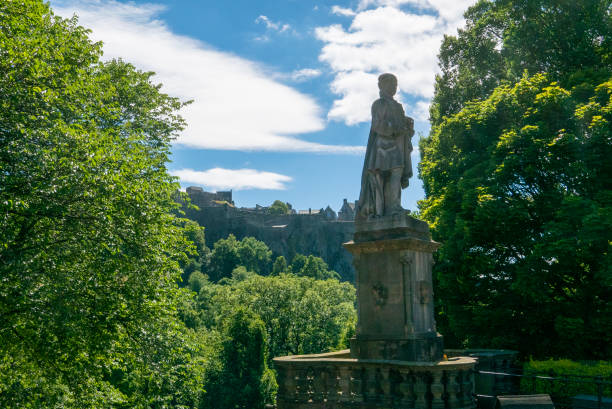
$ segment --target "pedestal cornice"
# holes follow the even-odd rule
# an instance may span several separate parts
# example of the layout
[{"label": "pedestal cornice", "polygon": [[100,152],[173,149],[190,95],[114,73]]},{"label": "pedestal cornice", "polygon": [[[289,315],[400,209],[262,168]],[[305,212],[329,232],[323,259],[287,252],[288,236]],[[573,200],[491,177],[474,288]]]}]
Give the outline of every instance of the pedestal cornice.
[{"label": "pedestal cornice", "polygon": [[358,242],[352,241],[343,244],[343,247],[355,255],[394,251],[409,250],[431,253],[435,252],[441,245],[441,244],[432,240],[425,240],[413,237],[407,237],[401,238]]}]

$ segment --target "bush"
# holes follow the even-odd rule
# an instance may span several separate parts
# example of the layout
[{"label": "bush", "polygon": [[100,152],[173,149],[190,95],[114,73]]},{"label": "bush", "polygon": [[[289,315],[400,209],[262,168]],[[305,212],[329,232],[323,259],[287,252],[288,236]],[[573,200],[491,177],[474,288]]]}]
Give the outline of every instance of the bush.
[{"label": "bush", "polygon": [[523,370],[525,375],[534,375],[549,376],[555,378],[562,378],[562,380],[554,381],[539,379],[522,378],[521,385],[521,393],[543,393],[550,394],[555,401],[564,400],[568,400],[572,397],[579,394],[598,395],[598,388],[593,377],[602,377],[603,382],[609,382],[603,387],[602,392],[604,396],[612,396],[612,362],[608,361],[592,361],[580,362],[563,359],[561,360],[530,361],[524,364]]}]

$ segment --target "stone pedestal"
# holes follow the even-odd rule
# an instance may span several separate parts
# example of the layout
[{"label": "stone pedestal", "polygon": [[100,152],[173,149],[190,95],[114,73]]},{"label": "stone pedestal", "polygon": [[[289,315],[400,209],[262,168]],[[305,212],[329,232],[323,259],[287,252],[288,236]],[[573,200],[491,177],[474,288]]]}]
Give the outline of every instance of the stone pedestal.
[{"label": "stone pedestal", "polygon": [[433,260],[432,254],[440,245],[431,240],[427,223],[413,218],[406,214],[365,221],[356,221],[354,241],[344,244],[345,248],[353,254],[356,271],[356,280],[358,311],[358,320],[355,338],[351,339],[351,356],[364,359],[379,359],[424,362],[433,362],[441,360],[443,356],[443,347],[442,336],[436,332],[431,272]]},{"label": "stone pedestal", "polygon": [[375,219],[371,221],[356,221],[354,241],[344,244],[345,248],[353,254],[355,267],[358,308],[358,321],[356,335],[351,341],[350,350],[314,355],[291,356],[274,358],[278,387],[277,409],[474,409],[474,374],[475,358],[467,357],[444,358],[442,337],[436,332],[431,274],[433,253],[440,245],[431,240],[427,224],[406,215]]}]

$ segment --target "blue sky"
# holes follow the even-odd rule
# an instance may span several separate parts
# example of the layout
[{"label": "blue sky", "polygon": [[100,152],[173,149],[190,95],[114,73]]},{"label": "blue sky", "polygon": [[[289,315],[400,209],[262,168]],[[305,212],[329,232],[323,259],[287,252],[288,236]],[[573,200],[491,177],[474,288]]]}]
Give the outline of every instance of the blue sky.
[{"label": "blue sky", "polygon": [[81,24],[91,29],[94,40],[104,41],[104,59],[123,58],[143,70],[156,72],[155,81],[162,82],[164,91],[181,99],[195,101],[182,112],[189,126],[174,143],[170,171],[181,179],[181,186],[197,185],[211,191],[233,189],[237,206],[268,205],[277,199],[289,202],[297,209],[331,207],[338,211],[343,199],[357,200],[364,152],[369,129],[369,108],[377,96],[376,78],[382,72],[393,72],[398,76],[400,91],[397,97],[403,104],[407,114],[415,119],[413,163],[415,175],[401,197],[406,209],[416,210],[416,201],[423,197],[422,185],[417,177],[418,134],[428,134],[427,111],[437,70],[436,57],[443,34],[454,34],[463,23],[462,14],[473,0],[228,0],[222,1],[190,0],[123,1],[117,0],[54,0],[50,3],[57,14],[67,17],[77,13]]}]

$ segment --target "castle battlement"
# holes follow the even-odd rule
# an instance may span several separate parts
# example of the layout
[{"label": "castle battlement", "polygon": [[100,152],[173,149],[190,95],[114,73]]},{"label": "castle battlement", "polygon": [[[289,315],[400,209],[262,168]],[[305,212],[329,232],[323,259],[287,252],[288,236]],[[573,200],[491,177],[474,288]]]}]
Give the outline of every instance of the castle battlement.
[{"label": "castle battlement", "polygon": [[206,229],[206,243],[210,248],[218,240],[233,234],[239,239],[251,236],[266,243],[276,257],[282,255],[290,261],[296,253],[313,255],[323,258],[331,268],[339,273],[344,280],[351,281],[355,277],[350,254],[343,250],[341,245],[352,238],[354,231],[354,202],[348,202],[345,198],[343,205],[338,214],[329,206],[323,209],[294,210],[291,206],[288,214],[273,214],[269,207],[258,205],[254,208],[236,207],[232,197],[232,191],[209,193],[198,187],[188,187],[186,190],[192,202],[199,209],[185,208],[186,217],[196,221]]}]

